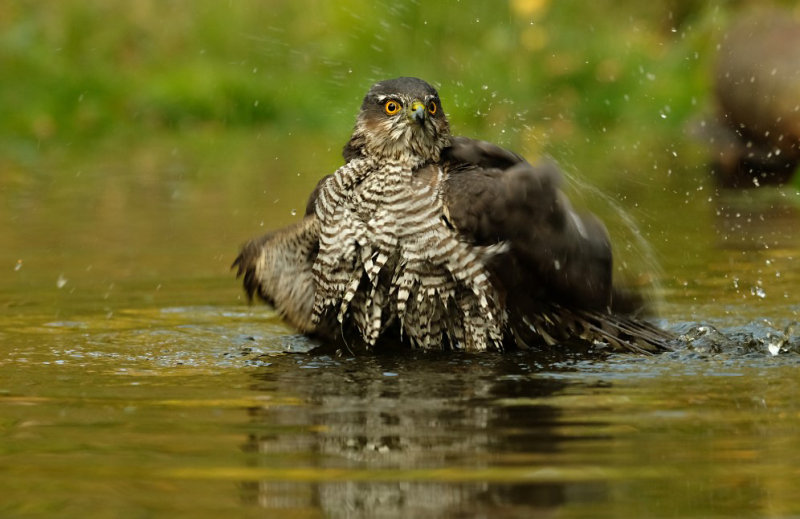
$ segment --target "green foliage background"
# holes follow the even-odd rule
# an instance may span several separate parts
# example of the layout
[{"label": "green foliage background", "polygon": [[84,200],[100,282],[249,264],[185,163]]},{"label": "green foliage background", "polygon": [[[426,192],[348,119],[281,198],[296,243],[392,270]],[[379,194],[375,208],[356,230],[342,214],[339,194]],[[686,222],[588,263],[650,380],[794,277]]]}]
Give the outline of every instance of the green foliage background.
[{"label": "green foliage background", "polygon": [[[403,75],[420,76],[438,87],[456,133],[497,141],[533,158],[545,153],[602,184],[635,174],[640,182],[669,180],[670,172],[704,161],[686,127],[692,119],[714,111],[708,85],[717,41],[732,15],[752,5],[742,1],[661,0],[647,3],[631,0],[510,0],[506,1],[450,0],[440,2],[351,0],[191,1],[62,0],[58,2],[14,1],[0,5],[0,86],[2,166],[26,169],[55,150],[80,150],[106,143],[116,154],[121,143],[156,141],[194,134],[202,136],[259,132],[278,140],[297,135],[337,150],[345,141],[364,92],[376,80]],[[640,171],[666,172],[639,178]]]},{"label": "green foliage background", "polygon": [[[293,131],[341,132],[348,130],[359,99],[374,80],[399,75],[418,75],[439,86],[449,112],[460,128],[493,137],[508,129],[555,141],[572,136],[574,128],[608,132],[629,125],[662,124],[674,129],[703,102],[714,32],[738,6],[737,2],[665,1],[655,2],[514,0],[510,2],[460,1],[435,2],[350,0],[338,1],[171,1],[67,0],[58,2],[17,1],[0,6],[0,102],[5,108],[0,128],[3,138],[17,141],[67,140],[81,143],[105,135],[185,130],[197,124],[224,127],[274,126]],[[505,138],[517,142],[531,136]]]}]

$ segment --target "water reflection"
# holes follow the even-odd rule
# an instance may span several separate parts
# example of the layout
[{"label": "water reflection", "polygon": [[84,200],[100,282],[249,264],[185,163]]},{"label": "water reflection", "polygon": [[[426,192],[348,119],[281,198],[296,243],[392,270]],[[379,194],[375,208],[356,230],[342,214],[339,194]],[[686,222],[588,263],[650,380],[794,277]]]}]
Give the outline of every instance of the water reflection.
[{"label": "water reflection", "polygon": [[715,210],[716,219],[715,224],[717,239],[717,247],[724,249],[747,250],[774,249],[800,250],[800,236],[796,231],[800,225],[800,195],[793,190],[773,189],[740,191],[724,191],[718,200]]},{"label": "water reflection", "polygon": [[[502,508],[507,513],[538,513],[558,507],[570,495],[570,502],[605,499],[605,484],[567,476],[563,466],[554,467],[566,444],[577,439],[562,432],[566,422],[560,409],[541,400],[565,390],[565,381],[536,374],[542,368],[523,355],[463,355],[433,356],[420,354],[412,357],[374,356],[343,359],[286,356],[254,375],[253,391],[268,395],[285,394],[296,396],[305,404],[299,407],[267,406],[247,409],[254,428],[243,447],[256,467],[279,470],[283,480],[268,478],[242,483],[242,500],[266,508],[318,508],[331,515],[374,517],[428,517],[462,515]],[[581,441],[592,441],[592,433],[578,436]],[[571,426],[599,427],[599,423],[577,424]]]},{"label": "water reflection", "polygon": [[708,199],[708,205],[691,208],[696,225],[683,227],[676,219],[670,241],[681,244],[665,256],[665,304],[662,314],[672,325],[688,321],[700,321],[724,328],[769,320],[769,327],[783,328],[800,318],[800,294],[797,290],[800,274],[795,264],[800,252],[800,236],[796,231],[800,223],[800,195],[795,188],[784,187],[744,190],[722,190]]},{"label": "water reflection", "polygon": [[797,311],[800,297],[797,291],[800,275],[795,265],[800,247],[800,236],[796,231],[800,225],[800,195],[792,188],[761,189],[739,191],[723,191],[717,201],[714,210],[714,252],[709,257],[708,269],[709,279],[717,279],[716,294],[717,300],[728,299],[739,308],[732,310],[736,316],[746,315],[755,319],[768,319],[775,322],[779,327],[784,327],[791,321],[796,321],[799,315]]}]

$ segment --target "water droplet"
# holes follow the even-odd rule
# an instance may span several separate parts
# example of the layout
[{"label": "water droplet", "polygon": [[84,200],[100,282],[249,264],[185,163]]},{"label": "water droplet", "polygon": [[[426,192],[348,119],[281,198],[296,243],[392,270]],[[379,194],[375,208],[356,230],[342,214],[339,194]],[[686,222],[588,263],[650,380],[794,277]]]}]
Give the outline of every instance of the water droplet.
[{"label": "water droplet", "polygon": [[297,214],[297,210],[293,208],[294,209],[291,209],[290,213],[292,216],[296,216]]}]

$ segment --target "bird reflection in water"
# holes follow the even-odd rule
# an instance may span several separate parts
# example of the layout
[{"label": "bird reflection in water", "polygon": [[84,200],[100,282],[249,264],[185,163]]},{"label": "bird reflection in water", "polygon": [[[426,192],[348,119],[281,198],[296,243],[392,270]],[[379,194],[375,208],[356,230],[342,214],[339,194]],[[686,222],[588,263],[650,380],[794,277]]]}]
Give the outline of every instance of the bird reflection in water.
[{"label": "bird reflection in water", "polygon": [[[243,448],[256,475],[261,468],[270,476],[241,483],[242,500],[250,504],[274,510],[318,510],[327,516],[380,517],[437,517],[481,513],[497,518],[497,511],[532,514],[554,510],[566,501],[588,502],[606,499],[604,482],[558,478],[559,456],[564,442],[576,439],[558,431],[568,424],[560,409],[544,400],[562,391],[568,383],[551,376],[537,375],[543,367],[524,354],[456,355],[413,354],[406,354],[342,359],[288,355],[274,358],[272,364],[254,375],[253,390],[259,393],[296,397],[298,405],[268,405],[247,409],[253,425]],[[583,440],[598,440],[588,433]],[[552,474],[552,479],[542,476],[545,470]]]}]

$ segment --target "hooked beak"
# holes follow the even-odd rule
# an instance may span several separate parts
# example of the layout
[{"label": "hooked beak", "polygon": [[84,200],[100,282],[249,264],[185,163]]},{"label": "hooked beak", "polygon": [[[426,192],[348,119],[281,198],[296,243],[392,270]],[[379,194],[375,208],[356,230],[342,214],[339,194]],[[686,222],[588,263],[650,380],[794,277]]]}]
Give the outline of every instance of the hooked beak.
[{"label": "hooked beak", "polygon": [[420,100],[415,100],[411,105],[410,110],[409,117],[414,121],[423,126],[426,116],[426,111],[425,106]]}]

